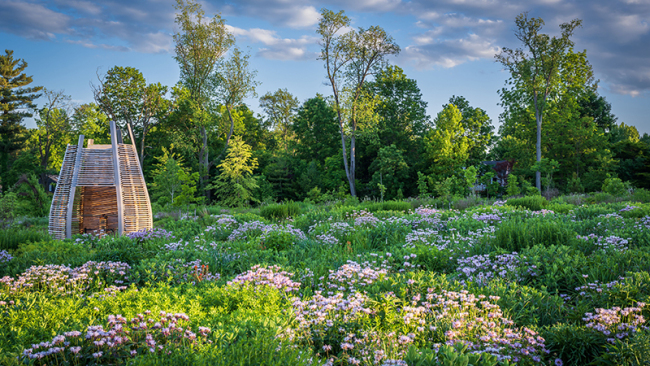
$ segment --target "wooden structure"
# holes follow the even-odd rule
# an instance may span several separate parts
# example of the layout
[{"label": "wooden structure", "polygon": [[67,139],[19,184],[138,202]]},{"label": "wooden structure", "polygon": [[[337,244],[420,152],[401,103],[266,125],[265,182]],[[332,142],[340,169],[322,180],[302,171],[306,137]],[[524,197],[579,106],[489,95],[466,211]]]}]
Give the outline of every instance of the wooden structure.
[{"label": "wooden structure", "polygon": [[68,145],[66,151],[51,205],[49,220],[49,233],[56,239],[70,238],[73,234],[84,233],[114,233],[120,235],[145,229],[149,229],[153,226],[150,200],[138,158],[131,128],[128,129],[132,144],[123,144],[122,134],[113,121],[110,121],[111,145],[94,145],[92,139],[88,140],[87,145],[84,149],[84,135],[79,136],[78,145]]}]

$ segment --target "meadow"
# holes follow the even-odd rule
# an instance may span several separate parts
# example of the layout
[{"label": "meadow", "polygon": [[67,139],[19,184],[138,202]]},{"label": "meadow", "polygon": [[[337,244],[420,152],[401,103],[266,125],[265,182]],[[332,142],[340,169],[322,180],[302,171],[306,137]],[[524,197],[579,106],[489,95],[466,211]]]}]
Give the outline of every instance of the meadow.
[{"label": "meadow", "polygon": [[650,194],[640,190],[619,200],[604,194],[561,196],[550,201],[538,195],[500,201],[473,199],[444,205],[425,199],[379,202],[350,199],[320,204],[289,202],[248,209],[226,209],[214,206],[156,212],[155,229],[122,237],[85,235],[62,241],[51,240],[46,234],[47,218],[25,218],[0,231],[0,365],[32,364],[37,365],[407,365],[650,365],[650,331],[646,320],[650,313]]}]

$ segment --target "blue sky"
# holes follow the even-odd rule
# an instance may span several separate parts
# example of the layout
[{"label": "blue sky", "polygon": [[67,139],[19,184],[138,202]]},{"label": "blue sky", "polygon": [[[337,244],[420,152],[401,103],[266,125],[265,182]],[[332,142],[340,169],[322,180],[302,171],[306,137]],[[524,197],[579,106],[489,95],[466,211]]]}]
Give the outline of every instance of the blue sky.
[{"label": "blue sky", "polygon": [[[351,17],[354,27],[381,26],[396,39],[402,50],[399,56],[390,58],[390,62],[403,68],[408,77],[417,80],[431,116],[435,116],[452,95],[463,95],[472,105],[485,109],[497,126],[500,112],[498,93],[508,76],[494,60],[494,55],[503,47],[519,47],[513,34],[515,17],[523,11],[546,20],[545,32],[557,35],[561,23],[580,17],[584,26],[576,31],[574,38],[576,51],[585,49],[600,84],[599,93],[609,101],[620,122],[636,126],[641,133],[650,133],[650,0],[546,0],[524,1],[468,0],[368,0],[346,1],[280,0],[244,0],[240,1],[201,1],[207,15],[221,13],[240,47],[250,50],[252,67],[257,70],[258,95],[284,87],[303,101],[319,93],[329,95],[322,63],[316,59],[319,49],[316,28],[320,9],[343,10]],[[92,101],[91,83],[97,83],[97,77],[115,65],[135,67],[142,71],[147,81],[173,85],[178,81],[179,69],[173,58],[174,0],[111,0],[97,1],[75,0],[0,0],[0,45],[28,63],[27,74],[33,75],[35,84],[54,90],[63,90],[78,104]],[[261,112],[258,101],[252,99],[247,102],[254,111]]]}]

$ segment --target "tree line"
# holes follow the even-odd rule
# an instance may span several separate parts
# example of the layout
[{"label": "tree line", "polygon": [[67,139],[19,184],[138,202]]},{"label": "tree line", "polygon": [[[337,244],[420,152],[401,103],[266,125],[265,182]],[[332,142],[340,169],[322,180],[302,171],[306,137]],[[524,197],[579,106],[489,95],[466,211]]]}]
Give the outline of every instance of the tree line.
[{"label": "tree line", "polygon": [[[650,136],[616,120],[606,99],[600,95],[586,51],[574,51],[571,36],[581,24],[579,19],[560,25],[561,35],[553,37],[541,32],[544,21],[522,12],[515,20],[520,49],[504,48],[495,58],[511,76],[499,92],[502,108],[498,132],[486,112],[461,96],[452,96],[433,119],[426,112],[427,105],[415,80],[408,77],[400,67],[390,64],[388,58],[401,52],[395,40],[380,26],[354,29],[345,13],[323,9],[317,31],[321,48],[320,59],[331,95],[317,95],[302,102],[283,87],[258,97],[263,115],[255,115],[243,100],[256,97],[256,72],[249,67],[249,55],[239,49],[220,14],[208,18],[199,4],[191,0],[178,0],[176,7],[175,59],[180,67],[180,81],[172,87],[148,82],[137,68],[114,66],[91,85],[95,102],[72,106],[70,95],[36,86],[26,73],[27,63],[8,50],[0,58],[0,176],[3,196],[18,200],[43,201],[47,174],[58,174],[67,144],[74,143],[81,134],[99,144],[109,142],[108,120],[133,130],[140,162],[154,200],[163,205],[184,205],[196,202],[241,206],[275,201],[308,199],[317,202],[348,196],[388,199],[433,195],[443,197],[466,196],[481,178],[489,195],[537,192],[580,192],[600,190],[607,179],[618,178],[635,187],[650,188]],[[24,118],[34,117],[37,128],[24,128]],[[509,183],[507,190],[492,180],[496,175]],[[42,96],[44,101],[39,107],[34,101]]]}]

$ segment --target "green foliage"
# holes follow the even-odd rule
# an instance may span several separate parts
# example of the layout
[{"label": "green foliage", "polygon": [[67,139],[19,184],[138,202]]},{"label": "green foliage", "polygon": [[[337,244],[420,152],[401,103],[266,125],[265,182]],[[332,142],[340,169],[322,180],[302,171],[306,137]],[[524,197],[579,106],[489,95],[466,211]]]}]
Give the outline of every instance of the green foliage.
[{"label": "green foliage", "polygon": [[429,193],[429,189],[428,187],[429,181],[429,177],[422,173],[422,172],[418,171],[417,173],[418,177],[417,183],[418,191],[419,196],[423,197],[427,197]]},{"label": "green foliage", "polygon": [[23,244],[43,241],[49,239],[49,235],[39,230],[36,230],[32,228],[8,228],[10,229],[0,230],[0,250],[13,250],[18,249],[19,246]]},{"label": "green foliage", "polygon": [[585,365],[589,364],[606,349],[603,347],[606,345],[605,340],[593,331],[577,325],[571,324],[558,324],[545,331],[543,335],[547,341],[548,347],[552,354],[561,359],[565,365]]},{"label": "green foliage", "polygon": [[240,136],[236,136],[233,140],[229,148],[227,156],[218,167],[223,171],[208,189],[215,189],[220,198],[220,202],[226,206],[232,207],[237,206],[248,205],[256,200],[252,192],[259,187],[256,180],[252,175],[253,171],[258,165],[257,158],[252,157],[251,147],[244,142]]},{"label": "green foliage", "polygon": [[594,362],[599,365],[636,366],[645,366],[649,364],[648,354],[650,356],[650,333],[647,331],[637,333],[631,337],[623,340],[617,339],[613,345],[608,345],[608,352],[600,354]]},{"label": "green foliage", "polygon": [[544,197],[540,196],[525,196],[527,197],[516,198],[512,198],[507,200],[506,205],[514,207],[522,207],[529,210],[534,211],[539,211],[548,207],[549,203]]},{"label": "green foliage", "polygon": [[463,171],[463,175],[467,189],[471,191],[477,181],[477,177],[478,171],[475,166],[469,166]]},{"label": "green foliage", "polygon": [[506,189],[506,194],[511,197],[519,195],[521,191],[518,184],[517,176],[511,173],[508,177],[508,181]]},{"label": "green foliage", "polygon": [[42,217],[48,215],[51,203],[51,198],[45,191],[42,185],[38,183],[38,178],[33,173],[28,177],[23,175],[14,188],[16,195],[15,216],[23,216]]},{"label": "green foliage", "polygon": [[602,186],[602,191],[616,197],[621,197],[625,195],[628,191],[626,185],[622,181],[622,180],[618,178],[608,177],[604,182]]},{"label": "green foliage", "polygon": [[299,204],[292,201],[276,204],[271,204],[264,206],[260,209],[260,216],[261,216],[268,220],[283,220],[290,217],[295,218],[299,216],[301,212],[301,208]]},{"label": "green foliage", "polygon": [[576,236],[576,232],[567,224],[560,221],[539,219],[530,219],[523,221],[514,219],[506,221],[500,225],[499,229],[496,233],[495,246],[502,248],[510,252],[521,252],[521,250],[539,244],[548,246],[553,245],[564,245],[574,240]]},{"label": "green foliage", "polygon": [[495,356],[484,353],[469,353],[466,346],[462,345],[451,346],[445,345],[441,345],[437,352],[430,349],[418,349],[413,347],[409,348],[404,360],[410,366],[432,366],[436,365],[449,366],[487,366],[510,365],[509,361],[499,362]]},{"label": "green foliage", "polygon": [[156,168],[153,172],[153,182],[151,185],[153,196],[159,199],[164,204],[168,202],[176,206],[188,204],[192,202],[196,202],[195,193],[197,189],[198,173],[190,173],[188,169],[184,168],[182,160],[169,150],[173,148],[173,144],[170,149],[162,148],[164,154],[156,158],[158,161]]},{"label": "green foliage", "polygon": [[464,165],[469,157],[469,139],[465,134],[465,130],[461,123],[462,119],[461,113],[455,105],[450,104],[439,113],[434,121],[435,127],[425,138],[425,146],[428,159],[433,163],[432,172],[438,175],[448,176],[454,173]]}]

